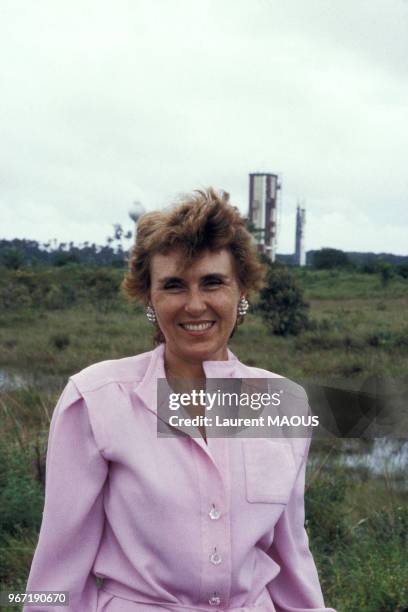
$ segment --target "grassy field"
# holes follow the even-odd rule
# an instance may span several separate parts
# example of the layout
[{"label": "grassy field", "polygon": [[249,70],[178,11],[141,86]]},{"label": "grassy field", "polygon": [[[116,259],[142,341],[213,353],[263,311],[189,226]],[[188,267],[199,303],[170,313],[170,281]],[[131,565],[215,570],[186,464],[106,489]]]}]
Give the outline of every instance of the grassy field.
[{"label": "grassy field", "polygon": [[[140,307],[130,306],[117,297],[117,288],[122,273],[118,270],[97,271],[62,268],[13,272],[5,271],[0,280],[0,371],[10,386],[0,388],[1,429],[0,434],[0,590],[24,588],[40,524],[43,499],[44,465],[48,428],[54,405],[69,375],[94,362],[135,354],[152,349],[151,328]],[[340,460],[345,452],[343,439],[330,443],[313,443],[306,492],[307,528],[318,567],[327,604],[342,612],[402,612],[408,609],[408,480],[387,471],[376,475],[365,469],[348,467]],[[277,372],[295,380],[329,380],[342,386],[375,375],[408,380],[408,280],[396,276],[384,287],[379,276],[353,272],[298,270],[294,272],[310,304],[310,328],[298,336],[280,337],[270,335],[262,319],[255,312],[249,314],[230,344],[231,350],[245,363]],[[363,446],[357,441],[355,450],[363,452]]]}]

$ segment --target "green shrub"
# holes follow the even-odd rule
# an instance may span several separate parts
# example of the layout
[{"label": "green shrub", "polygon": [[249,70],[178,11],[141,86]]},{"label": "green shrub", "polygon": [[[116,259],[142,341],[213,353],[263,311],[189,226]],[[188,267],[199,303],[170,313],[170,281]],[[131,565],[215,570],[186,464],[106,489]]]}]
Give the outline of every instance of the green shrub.
[{"label": "green shrub", "polygon": [[313,252],[312,263],[313,267],[317,269],[329,269],[345,267],[349,267],[351,263],[347,254],[341,250],[336,249],[332,248],[324,248]]},{"label": "green shrub", "polygon": [[57,334],[51,335],[50,342],[53,346],[59,350],[63,350],[69,346],[70,342],[70,336],[64,333],[61,333]]},{"label": "green shrub", "polygon": [[11,270],[16,270],[22,267],[24,263],[25,259],[24,253],[19,249],[15,247],[10,247],[2,250],[0,260],[4,267]]},{"label": "green shrub", "polygon": [[309,305],[303,298],[303,293],[301,289],[297,284],[295,278],[288,268],[279,264],[270,264],[267,276],[267,285],[260,291],[257,309],[261,314],[271,333],[284,336],[289,334],[296,335],[306,328],[308,323],[308,311]]},{"label": "green shrub", "polygon": [[408,279],[408,263],[404,263],[396,266],[395,269],[396,273],[405,279]]},{"label": "green shrub", "polygon": [[383,287],[387,287],[391,279],[394,275],[394,267],[390,264],[388,262],[380,261],[379,264],[379,270],[381,281]]},{"label": "green shrub", "polygon": [[32,300],[29,288],[26,286],[10,282],[0,287],[0,309],[16,311],[15,310],[30,308],[32,305]]},{"label": "green shrub", "polygon": [[47,290],[44,300],[43,304],[46,308],[51,310],[58,309],[63,309],[65,306],[65,301],[63,292],[61,288],[57,284],[52,284]]},{"label": "green shrub", "polygon": [[79,258],[77,254],[64,251],[59,251],[54,254],[52,261],[52,265],[59,267],[65,266],[71,264],[75,264],[79,263]]},{"label": "green shrub", "polygon": [[96,308],[102,312],[105,312],[117,304],[119,297],[120,281],[121,279],[111,270],[105,269],[107,270],[97,270],[83,277],[83,279],[86,289],[86,297]]}]

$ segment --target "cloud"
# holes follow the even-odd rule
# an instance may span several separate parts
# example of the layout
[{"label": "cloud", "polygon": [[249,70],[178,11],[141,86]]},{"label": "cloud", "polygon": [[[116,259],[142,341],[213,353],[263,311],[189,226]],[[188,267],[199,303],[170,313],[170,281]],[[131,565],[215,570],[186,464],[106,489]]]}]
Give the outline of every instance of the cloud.
[{"label": "cloud", "polygon": [[248,173],[259,169],[282,173],[282,216],[280,250],[292,253],[294,236],[289,219],[294,219],[297,197],[306,198],[308,220],[306,243],[308,249],[331,245],[347,249],[405,252],[407,180],[405,166],[408,132],[405,118],[408,82],[406,73],[408,4],[402,0],[345,0],[340,2],[289,0],[284,3],[274,0],[201,0],[125,0],[111,1],[72,0],[66,3],[3,0],[0,9],[0,74],[2,81],[0,213],[9,220],[2,227],[4,237],[27,237],[44,240],[56,235],[62,242],[76,239],[103,242],[114,221],[128,224],[127,211],[132,201],[139,198],[149,210],[167,204],[179,192],[210,184],[229,190],[233,199],[246,213]]}]

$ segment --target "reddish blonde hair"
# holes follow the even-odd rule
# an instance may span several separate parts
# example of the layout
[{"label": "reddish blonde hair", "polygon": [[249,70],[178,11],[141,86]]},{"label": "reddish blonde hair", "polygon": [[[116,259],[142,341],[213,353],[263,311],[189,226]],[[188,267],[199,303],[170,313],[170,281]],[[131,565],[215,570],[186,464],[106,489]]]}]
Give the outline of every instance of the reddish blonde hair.
[{"label": "reddish blonde hair", "polygon": [[[186,195],[174,205],[164,210],[144,214],[138,222],[136,239],[130,253],[129,266],[121,285],[122,290],[128,299],[135,300],[147,305],[150,291],[150,267],[152,256],[158,253],[166,254],[175,249],[182,252],[183,269],[185,269],[206,250],[215,251],[225,248],[231,252],[238,282],[241,288],[248,293],[263,287],[266,268],[258,259],[254,242],[238,209],[229,202],[229,194],[224,191],[217,191],[210,187],[204,190],[198,190]],[[155,342],[164,342],[164,337],[158,327]],[[237,325],[242,321],[243,317],[238,317]]]}]

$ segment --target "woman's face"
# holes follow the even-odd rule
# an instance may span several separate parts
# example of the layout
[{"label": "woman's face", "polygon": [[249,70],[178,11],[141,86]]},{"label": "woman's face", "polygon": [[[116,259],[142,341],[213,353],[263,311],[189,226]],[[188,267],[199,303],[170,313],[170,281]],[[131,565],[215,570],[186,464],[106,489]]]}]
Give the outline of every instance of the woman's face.
[{"label": "woman's face", "polygon": [[166,340],[166,348],[179,358],[188,362],[195,361],[227,359],[227,343],[236,322],[238,301],[244,292],[240,290],[233,263],[233,259],[229,250],[223,249],[215,252],[207,251],[182,273],[179,265],[181,253],[178,249],[166,255],[158,254],[153,256],[151,264],[151,284],[150,301],[155,311],[158,324]]}]

